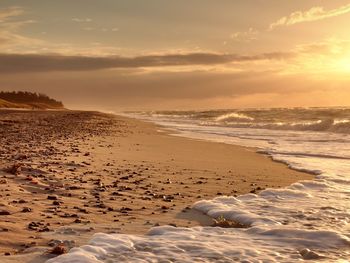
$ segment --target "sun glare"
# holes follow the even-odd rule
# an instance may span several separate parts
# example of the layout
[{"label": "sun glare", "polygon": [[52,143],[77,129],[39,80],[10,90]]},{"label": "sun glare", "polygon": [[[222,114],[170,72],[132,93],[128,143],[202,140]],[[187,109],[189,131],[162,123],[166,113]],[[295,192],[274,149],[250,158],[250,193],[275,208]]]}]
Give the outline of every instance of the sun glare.
[{"label": "sun glare", "polygon": [[349,73],[350,71],[350,53],[343,57],[345,58],[337,59],[334,64],[334,68],[336,71]]},{"label": "sun glare", "polygon": [[305,56],[298,59],[294,65],[296,67],[291,66],[290,68],[292,72],[304,72],[318,74],[341,74],[350,73],[350,51],[348,52],[344,52],[340,54],[326,54],[328,55],[320,54],[314,54]]}]

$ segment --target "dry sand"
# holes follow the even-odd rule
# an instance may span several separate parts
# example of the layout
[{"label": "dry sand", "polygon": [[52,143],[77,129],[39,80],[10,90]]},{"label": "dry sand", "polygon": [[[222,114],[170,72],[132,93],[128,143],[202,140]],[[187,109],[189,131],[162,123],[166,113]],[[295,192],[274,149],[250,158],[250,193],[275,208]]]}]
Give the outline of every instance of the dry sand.
[{"label": "dry sand", "polygon": [[312,175],[290,170],[284,164],[273,162],[266,156],[255,153],[253,149],[230,145],[195,140],[172,136],[155,125],[137,120],[94,112],[64,111],[24,111],[2,110],[0,114],[0,245],[0,262],[42,262],[53,255],[47,255],[48,250],[62,240],[67,248],[86,243],[95,232],[145,234],[152,226],[168,224],[179,226],[210,225],[213,221],[188,207],[200,199],[210,199],[219,195],[237,195],[252,192],[257,192],[268,187],[283,187],[299,180],[311,179]]}]

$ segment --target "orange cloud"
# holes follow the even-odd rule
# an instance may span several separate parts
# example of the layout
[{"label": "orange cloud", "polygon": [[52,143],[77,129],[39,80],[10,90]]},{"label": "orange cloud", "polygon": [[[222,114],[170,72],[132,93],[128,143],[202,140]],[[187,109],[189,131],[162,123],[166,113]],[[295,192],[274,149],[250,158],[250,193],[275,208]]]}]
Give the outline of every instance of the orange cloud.
[{"label": "orange cloud", "polygon": [[230,37],[233,41],[242,42],[250,42],[258,39],[258,34],[260,33],[256,30],[250,27],[248,31],[241,32],[237,32],[231,35]]},{"label": "orange cloud", "polygon": [[307,22],[322,20],[328,18],[335,17],[341,15],[346,14],[350,12],[350,4],[346,5],[338,8],[326,11],[323,7],[313,7],[310,9],[306,11],[298,11],[294,12],[288,16],[283,17],[279,19],[275,22],[271,24],[270,25],[270,30],[272,30],[276,28],[277,27],[284,26],[288,26],[300,23]]},{"label": "orange cloud", "polygon": [[13,17],[21,15],[24,12],[22,8],[14,6],[15,7],[4,8],[6,9],[0,9],[0,22],[4,22],[10,18]]},{"label": "orange cloud", "polygon": [[88,71],[119,68],[136,68],[159,67],[178,66],[201,65],[216,65],[234,63],[255,62],[259,61],[280,60],[288,59],[294,55],[291,53],[286,53],[277,52],[273,53],[264,53],[256,55],[219,54],[213,53],[198,53],[176,54],[149,55],[134,57],[122,57],[118,56],[100,57],[51,55],[23,54],[0,54],[0,59],[2,62],[0,65],[0,73],[38,72],[57,71]]},{"label": "orange cloud", "polygon": [[13,20],[13,18],[16,18],[22,15],[25,11],[20,7],[13,6],[15,7],[4,8],[6,9],[0,9],[0,46],[6,47],[13,48],[17,45],[22,45],[24,44],[29,46],[30,45],[41,43],[41,41],[23,36],[17,32],[25,25],[34,23],[36,21],[30,20],[20,20],[22,21]]}]

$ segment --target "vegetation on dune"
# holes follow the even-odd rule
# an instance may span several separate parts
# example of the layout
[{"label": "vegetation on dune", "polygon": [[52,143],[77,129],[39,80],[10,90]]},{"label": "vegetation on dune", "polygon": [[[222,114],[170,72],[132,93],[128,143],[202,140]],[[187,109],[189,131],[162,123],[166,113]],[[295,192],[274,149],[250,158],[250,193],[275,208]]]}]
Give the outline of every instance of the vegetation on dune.
[{"label": "vegetation on dune", "polygon": [[18,91],[16,92],[8,92],[0,91],[0,108],[24,108],[55,109],[64,107],[62,102],[55,100],[44,94],[29,92]]}]

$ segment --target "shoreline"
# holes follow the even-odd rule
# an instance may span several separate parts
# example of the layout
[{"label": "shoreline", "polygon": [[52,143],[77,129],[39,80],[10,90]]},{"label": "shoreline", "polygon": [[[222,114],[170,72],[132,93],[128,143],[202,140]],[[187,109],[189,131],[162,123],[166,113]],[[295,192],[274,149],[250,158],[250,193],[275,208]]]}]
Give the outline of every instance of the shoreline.
[{"label": "shoreline", "polygon": [[[25,245],[29,247],[21,252],[30,252],[37,262],[44,262],[48,257],[42,255],[51,239],[67,240],[67,248],[83,244],[96,232],[134,234],[144,234],[153,226],[168,224],[187,227],[198,225],[211,225],[212,219],[187,208],[197,201],[225,195],[239,195],[251,192],[257,192],[265,188],[277,188],[287,186],[294,182],[315,178],[312,175],[290,169],[286,165],[274,161],[266,155],[260,154],[247,147],[193,139],[170,135],[162,126],[122,116],[94,112],[72,111],[19,111],[13,110],[10,120],[0,111],[0,125],[8,125],[7,129],[2,128],[3,136],[1,143],[7,142],[7,147],[1,153],[0,165],[2,170],[12,165],[14,159],[24,164],[19,174],[0,173],[0,177],[7,182],[0,186],[3,199],[1,209],[9,212],[9,215],[0,215],[3,220],[0,229],[7,229],[5,237],[0,238],[0,252],[14,254]],[[23,262],[23,253],[16,256],[0,256],[1,262]],[[23,135],[15,137],[10,131],[21,131]],[[29,213],[21,213],[25,207],[32,208]],[[24,159],[17,159],[22,155],[29,155]],[[42,143],[44,139],[48,141],[49,146]],[[28,231],[31,221],[35,223]],[[36,134],[24,135],[30,131]],[[24,255],[27,261],[29,255]]]}]

